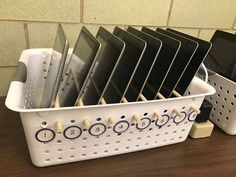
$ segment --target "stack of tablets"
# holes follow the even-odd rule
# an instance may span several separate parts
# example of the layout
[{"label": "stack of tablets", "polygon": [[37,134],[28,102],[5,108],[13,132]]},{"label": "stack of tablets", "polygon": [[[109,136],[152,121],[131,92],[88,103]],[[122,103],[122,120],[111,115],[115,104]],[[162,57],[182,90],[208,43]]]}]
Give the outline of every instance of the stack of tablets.
[{"label": "stack of tablets", "polygon": [[[53,53],[50,62],[46,62],[47,67],[44,71],[48,74],[42,77],[46,78],[42,88],[39,87],[39,93],[43,93],[38,95],[38,107],[53,107],[58,104],[62,107],[69,106],[77,106],[101,104],[121,103],[152,100],[179,96],[183,95],[198,69],[211,48],[211,43],[196,38],[180,32],[170,29],[163,30],[157,27],[156,31],[143,27],[140,31],[131,27],[126,30],[116,27],[112,34],[101,26],[99,29],[95,38],[84,26],[80,33],[75,46],[71,55],[67,57],[68,49],[68,45],[60,25],[59,26]],[[54,53],[57,54],[55,58]]]}]

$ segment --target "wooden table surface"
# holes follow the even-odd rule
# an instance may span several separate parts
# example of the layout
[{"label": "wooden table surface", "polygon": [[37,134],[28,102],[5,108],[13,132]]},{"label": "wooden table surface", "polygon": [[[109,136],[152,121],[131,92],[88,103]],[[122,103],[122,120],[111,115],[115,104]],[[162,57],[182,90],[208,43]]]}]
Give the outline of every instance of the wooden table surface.
[{"label": "wooden table surface", "polygon": [[55,177],[113,177],[117,176],[128,177],[183,177],[236,177],[236,136],[230,136],[226,134],[219,129],[215,128],[211,137],[202,139],[194,139],[188,138],[185,142],[168,146],[142,151],[121,155],[97,159],[47,167],[40,168],[33,165],[30,159],[26,143],[22,126],[20,120],[19,114],[11,111],[6,108],[4,103],[5,98],[0,96],[0,177],[19,176],[28,177],[26,176],[35,177],[39,176],[46,177],[52,176]]}]

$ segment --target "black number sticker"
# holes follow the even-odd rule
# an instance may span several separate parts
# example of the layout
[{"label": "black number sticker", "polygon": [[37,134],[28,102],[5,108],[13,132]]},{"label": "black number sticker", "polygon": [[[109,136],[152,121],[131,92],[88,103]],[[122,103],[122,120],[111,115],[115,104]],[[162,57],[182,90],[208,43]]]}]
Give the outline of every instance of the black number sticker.
[{"label": "black number sticker", "polygon": [[105,125],[101,123],[97,123],[97,124],[92,125],[89,130],[89,133],[93,136],[99,136],[103,134],[106,130],[106,126]]}]

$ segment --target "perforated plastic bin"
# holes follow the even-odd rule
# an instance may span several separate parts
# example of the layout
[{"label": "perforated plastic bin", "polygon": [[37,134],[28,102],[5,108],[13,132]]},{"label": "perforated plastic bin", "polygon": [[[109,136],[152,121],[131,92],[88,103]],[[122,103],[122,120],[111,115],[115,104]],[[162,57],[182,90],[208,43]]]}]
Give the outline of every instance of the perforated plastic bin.
[{"label": "perforated plastic bin", "polygon": [[[200,79],[195,77],[191,83],[185,96],[168,99],[148,101],[102,105],[97,105],[78,107],[73,107],[38,109],[34,108],[36,96],[36,87],[39,81],[41,71],[43,63],[49,56],[51,49],[32,49],[23,51],[20,60],[20,69],[14,82],[12,80],[6,100],[6,106],[11,110],[19,112],[20,114],[32,162],[37,166],[46,166],[90,159],[126,153],[182,142],[186,139],[197,113],[191,109],[191,105],[198,110],[203,100],[206,95],[210,95],[215,93],[215,89]],[[62,133],[56,133],[55,124],[58,126],[58,121],[62,126]],[[131,118],[135,115],[139,116],[141,120],[137,123],[133,123]],[[180,117],[173,112],[173,108],[180,111]],[[87,130],[83,126],[85,122],[90,125]],[[113,125],[108,119],[113,117]],[[161,116],[156,116],[155,112]]]},{"label": "perforated plastic bin", "polygon": [[[208,96],[206,98],[213,106],[213,108],[211,112],[210,119],[213,123],[219,127],[228,134],[232,135],[236,135],[236,83],[212,71],[208,70],[209,75],[208,79],[208,83],[213,86],[216,90],[216,92],[214,95]],[[206,79],[201,74],[197,75],[202,79]]]}]

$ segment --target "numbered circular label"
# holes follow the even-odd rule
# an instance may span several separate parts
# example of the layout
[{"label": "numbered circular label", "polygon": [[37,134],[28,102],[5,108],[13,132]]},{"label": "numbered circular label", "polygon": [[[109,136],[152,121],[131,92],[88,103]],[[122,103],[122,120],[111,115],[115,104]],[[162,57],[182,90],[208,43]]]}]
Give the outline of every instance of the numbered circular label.
[{"label": "numbered circular label", "polygon": [[122,133],[126,131],[129,127],[129,122],[125,121],[121,121],[117,123],[116,124],[113,129],[114,131],[114,132],[118,133]]},{"label": "numbered circular label", "polygon": [[38,141],[41,142],[48,142],[52,141],[55,137],[55,132],[53,130],[46,128],[44,128],[36,132],[35,136]]},{"label": "numbered circular label", "polygon": [[80,127],[76,126],[69,126],[71,127],[67,127],[64,131],[63,133],[66,138],[69,139],[75,139],[79,137],[82,133],[82,131]]},{"label": "numbered circular label", "polygon": [[185,112],[181,112],[181,115],[179,116],[176,115],[173,119],[174,123],[182,123],[180,122],[184,121],[185,117],[186,119],[187,114]]},{"label": "numbered circular label", "polygon": [[194,121],[197,115],[197,113],[193,111],[189,113],[188,118],[189,121]]},{"label": "numbered circular label", "polygon": [[148,118],[142,118],[139,123],[136,124],[136,128],[140,130],[142,130],[146,128],[151,124],[151,120]]},{"label": "numbered circular label", "polygon": [[169,120],[169,116],[165,114],[161,116],[161,117],[157,119],[155,123],[157,127],[158,126],[161,127],[165,125],[165,123],[166,125]]},{"label": "numbered circular label", "polygon": [[103,134],[106,130],[106,126],[105,125],[101,123],[97,123],[97,124],[92,125],[89,130],[89,133],[93,136],[98,136]]}]

